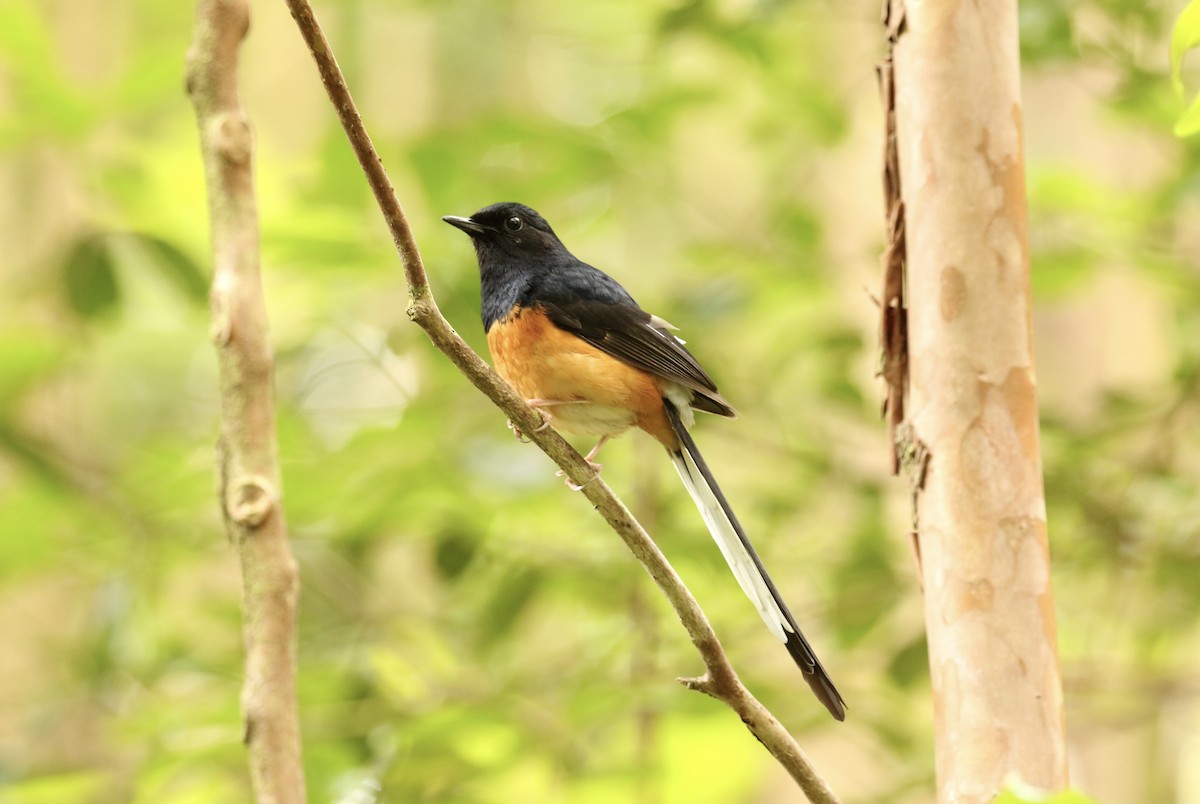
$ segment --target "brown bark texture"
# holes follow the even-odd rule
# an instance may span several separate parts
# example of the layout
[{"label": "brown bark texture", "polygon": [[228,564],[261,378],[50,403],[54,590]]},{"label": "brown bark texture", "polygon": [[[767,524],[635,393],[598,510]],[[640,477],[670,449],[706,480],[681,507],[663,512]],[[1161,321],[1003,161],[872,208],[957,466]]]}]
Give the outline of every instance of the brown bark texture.
[{"label": "brown bark texture", "polygon": [[243,628],[246,653],[242,705],[252,784],[257,802],[264,804],[297,804],[306,801],[296,689],[296,615],[299,584],[297,566],[289,544],[281,497],[274,410],[273,362],[259,268],[259,233],[253,181],[253,137],[237,91],[238,51],[250,24],[246,0],[199,0],[192,44],[188,54],[187,87],[196,112],[207,185],[214,257],[210,335],[216,346],[220,381],[219,496],[229,536],[238,551],[243,579]]},{"label": "brown bark texture", "polygon": [[914,443],[928,459],[918,500],[919,541],[936,721],[938,797],[941,802],[989,802],[1011,774],[1039,788],[1060,789],[1067,784],[1065,734],[1040,456],[1031,320],[1031,297],[1022,139],[1016,3],[1012,0],[966,3],[955,0],[909,0],[901,10],[893,0],[895,106],[900,182],[905,215],[909,390],[907,417]]}]

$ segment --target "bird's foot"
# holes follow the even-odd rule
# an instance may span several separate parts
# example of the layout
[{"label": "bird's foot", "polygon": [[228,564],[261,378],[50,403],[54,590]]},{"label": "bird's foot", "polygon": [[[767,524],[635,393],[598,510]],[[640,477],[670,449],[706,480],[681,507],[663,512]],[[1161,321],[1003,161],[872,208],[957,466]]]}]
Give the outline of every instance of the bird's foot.
[{"label": "bird's foot", "polygon": [[518,441],[522,443],[529,443],[529,440],[520,429],[511,419],[507,421],[507,427],[511,430]]},{"label": "bird's foot", "polygon": [[551,406],[576,403],[573,401],[567,401],[535,398],[525,400],[533,409],[543,417],[543,422],[532,432],[541,432],[550,426],[553,416],[549,409]]},{"label": "bird's foot", "polygon": [[[564,484],[573,491],[582,491],[583,485],[577,484],[570,478],[566,476],[566,472],[560,468],[556,473],[556,477],[560,477],[564,478]],[[599,478],[603,466],[599,463],[594,462],[585,457],[586,463],[595,471],[595,475],[590,479],[593,480]]]},{"label": "bird's foot", "polygon": [[603,466],[593,460],[597,455],[604,444],[609,440],[609,436],[606,435],[601,437],[594,447],[587,454],[584,458],[587,463],[595,468],[598,472]]},{"label": "bird's foot", "polygon": [[[584,457],[585,462],[596,472],[594,479],[600,475],[603,465],[597,461],[593,460],[601,448],[609,438],[609,436],[603,436],[591,450]],[[556,472],[556,476],[564,477],[564,482],[568,487],[575,491],[580,491],[583,487],[573,482],[570,478],[565,477],[565,472],[561,469]]]},{"label": "bird's foot", "polygon": [[[562,404],[552,400],[536,399],[526,399],[526,403],[532,407],[543,419],[542,423],[530,432],[541,432],[549,427],[554,415],[548,410],[548,406],[555,404]],[[529,439],[516,423],[509,419],[507,422],[507,426],[521,443],[528,443]]]}]

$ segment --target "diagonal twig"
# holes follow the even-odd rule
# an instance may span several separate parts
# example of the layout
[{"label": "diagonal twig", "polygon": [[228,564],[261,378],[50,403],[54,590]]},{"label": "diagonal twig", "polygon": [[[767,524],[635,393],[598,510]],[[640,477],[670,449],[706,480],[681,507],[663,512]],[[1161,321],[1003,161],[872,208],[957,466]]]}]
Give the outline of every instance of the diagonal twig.
[{"label": "diagonal twig", "polygon": [[620,500],[568,442],[550,428],[539,429],[543,421],[453,329],[436,306],[411,229],[381,161],[370,140],[331,49],[307,0],[285,0],[314,58],[323,83],[380,208],[402,260],[410,295],[408,315],[446,356],[574,481],[647,571],[674,608],[707,669],[701,677],[680,680],[686,687],[703,692],[731,706],[748,728],[792,776],[812,802],[831,804],[838,800],[808,760],[798,744],[771,713],[741,684],[699,605],[653,541]]}]

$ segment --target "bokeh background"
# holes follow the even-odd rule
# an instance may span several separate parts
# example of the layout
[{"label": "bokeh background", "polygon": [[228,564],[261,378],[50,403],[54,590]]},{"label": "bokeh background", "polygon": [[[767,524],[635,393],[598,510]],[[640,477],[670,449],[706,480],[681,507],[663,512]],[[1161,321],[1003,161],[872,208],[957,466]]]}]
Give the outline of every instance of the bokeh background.
[{"label": "bokeh background", "polygon": [[[700,422],[697,439],[851,707],[844,726],[829,720],[741,595],[658,448],[639,435],[605,448],[606,480],[636,508],[706,608],[747,683],[796,735],[847,802],[926,802],[933,797],[931,718],[920,593],[905,538],[910,516],[903,482],[888,476],[872,302],[881,247],[880,112],[872,67],[883,53],[878,0],[469,1],[322,0],[316,4],[415,229],[441,307],[467,340],[481,349],[476,268],[466,237],[438,220],[500,200],[522,200],[543,212],[576,254],[616,275],[644,305],[676,323],[742,416]],[[399,263],[283,3],[257,0],[242,70],[244,102],[256,127],[264,273],[274,342],[286,508],[303,574],[299,690],[312,801],[368,801],[374,779],[388,802],[796,802],[800,794],[727,709],[672,682],[699,669],[698,658],[640,567],[534,447],[515,442],[498,414],[408,324]],[[208,227],[196,132],[182,86],[193,4],[138,0],[2,0],[0,25],[0,802],[208,802],[249,800],[238,707],[241,651],[238,568],[214,503],[215,359],[207,338]],[[1170,136],[1179,107],[1167,77],[1167,37],[1181,1],[1030,0],[1020,3],[1028,177],[1046,486],[1074,782],[1102,802],[1200,802],[1200,435],[1200,145]]]}]

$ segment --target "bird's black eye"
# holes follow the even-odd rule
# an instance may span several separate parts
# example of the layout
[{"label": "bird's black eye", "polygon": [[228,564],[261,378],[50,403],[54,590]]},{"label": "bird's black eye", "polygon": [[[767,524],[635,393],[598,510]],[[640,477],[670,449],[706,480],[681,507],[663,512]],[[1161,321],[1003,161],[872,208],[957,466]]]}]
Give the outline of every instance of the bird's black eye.
[{"label": "bird's black eye", "polygon": [[507,230],[514,232],[520,230],[523,226],[523,222],[521,218],[517,216],[514,216],[507,219],[504,224]]}]

